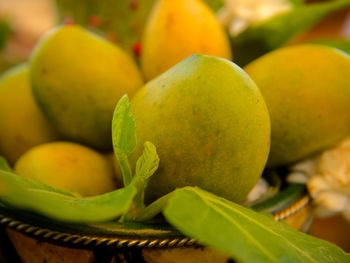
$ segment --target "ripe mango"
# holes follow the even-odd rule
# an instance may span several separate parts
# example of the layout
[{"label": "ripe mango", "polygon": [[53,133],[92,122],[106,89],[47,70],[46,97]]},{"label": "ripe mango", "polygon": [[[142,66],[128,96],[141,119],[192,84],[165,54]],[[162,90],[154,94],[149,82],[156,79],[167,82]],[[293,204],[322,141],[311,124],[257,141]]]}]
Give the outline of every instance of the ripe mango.
[{"label": "ripe mango", "polygon": [[220,26],[211,10],[201,0],[158,0],[153,8],[143,33],[141,59],[141,68],[146,80],[152,79],[187,57],[193,54],[200,54],[211,55],[231,59],[231,50],[228,38],[222,27]]},{"label": "ripe mango", "polygon": [[85,30],[79,26],[71,25],[69,26],[62,26],[54,29],[40,41],[32,55],[30,66],[30,76],[34,95],[43,112],[58,131],[68,139],[82,143],[101,149],[111,149],[111,124],[114,107],[122,95],[126,93],[130,95],[139,87],[143,85],[141,75],[136,65],[131,58],[118,47],[100,37]]},{"label": "ripe mango", "polygon": [[17,174],[32,179],[37,180],[52,186],[77,193],[83,196],[92,196],[102,194],[116,189],[117,185],[115,181],[113,167],[109,161],[101,154],[87,147],[75,143],[65,142],[54,142],[52,143],[44,144],[33,148],[24,154],[16,163],[14,169]]},{"label": "ripe mango", "polygon": [[155,144],[160,158],[160,167],[151,179],[145,195],[146,201],[150,202],[161,196],[170,192],[176,188],[191,185],[196,185],[235,202],[242,202],[260,177],[266,162],[269,151],[270,141],[270,126],[269,115],[264,101],[257,87],[245,72],[233,63],[225,59],[203,55],[193,55],[179,63],[160,76],[148,83],[136,93],[131,102],[136,120],[136,133],[138,140],[136,148],[130,158],[132,168],[143,149],[143,142],[148,140]]},{"label": "ripe mango", "polygon": [[307,157],[333,145],[350,133],[350,57],[344,53],[334,48],[318,45],[301,45],[299,46],[287,47],[277,50],[259,58],[246,66],[244,69],[256,83],[261,91],[266,102],[271,118],[271,148],[268,165],[275,166],[289,164]]},{"label": "ripe mango", "polygon": [[44,117],[36,103],[31,91],[29,83],[28,66],[23,64],[10,69],[3,74],[0,80],[0,155],[2,155],[13,165],[22,154],[34,146],[44,143],[56,140],[59,136]]}]

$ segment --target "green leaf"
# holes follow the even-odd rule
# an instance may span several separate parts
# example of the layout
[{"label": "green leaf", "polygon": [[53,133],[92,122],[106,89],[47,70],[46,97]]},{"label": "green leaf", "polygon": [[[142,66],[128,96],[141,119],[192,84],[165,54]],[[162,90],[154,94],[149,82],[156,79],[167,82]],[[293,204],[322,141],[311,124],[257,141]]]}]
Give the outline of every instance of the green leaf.
[{"label": "green leaf", "polygon": [[[53,187],[39,181],[24,177],[20,176],[17,176],[12,179],[17,181],[16,183],[24,187],[33,189],[50,191],[53,192],[63,194],[69,196],[76,197],[80,197],[80,195],[79,194]],[[0,170],[6,171],[12,173],[13,172],[10,166],[4,157],[0,156]],[[0,183],[2,178],[0,176]]]},{"label": "green leaf", "polygon": [[289,11],[282,13],[260,23],[251,26],[247,29],[237,36],[231,39],[234,57],[234,61],[241,66],[244,66],[253,60],[273,50],[281,47],[295,36],[306,30],[315,24],[331,12],[350,6],[350,0],[338,0],[334,1],[330,1],[305,5],[294,8]]},{"label": "green leaf", "polygon": [[136,170],[135,175],[130,185],[132,185],[137,189],[137,193],[134,198],[132,207],[125,215],[122,219],[124,221],[135,221],[135,219],[144,208],[145,210],[144,199],[144,195],[150,178],[158,168],[159,164],[159,157],[156,151],[156,147],[152,143],[147,141],[144,145],[144,150],[142,155],[137,161],[136,166]]},{"label": "green leaf", "polygon": [[4,157],[0,156],[0,170],[5,170],[3,171],[11,172],[12,170],[8,162],[7,161]]},{"label": "green leaf", "polygon": [[119,101],[115,109],[113,117],[112,126],[112,136],[113,146],[115,154],[120,166],[123,176],[124,185],[126,186],[130,184],[132,178],[132,174],[130,166],[128,161],[128,157],[134,149],[136,145],[136,136],[135,131],[136,129],[134,116],[131,112],[131,104],[129,103],[129,99],[127,95],[124,95]]},{"label": "green leaf", "polygon": [[345,253],[339,248],[333,244],[313,237],[295,230],[285,223],[276,222],[271,216],[255,212],[252,210],[226,200],[198,188],[190,187],[186,187],[175,191],[169,201],[163,212],[167,220],[175,227],[186,235],[197,239],[203,244],[214,248],[225,253],[234,259],[240,262],[253,262],[257,263],[262,262],[303,262],[307,263],[338,262],[350,262],[350,255]]},{"label": "green leaf", "polygon": [[159,166],[159,157],[157,153],[156,148],[152,143],[147,141],[144,145],[144,150],[142,156],[137,160],[135,178],[140,177],[141,177],[145,180],[150,178],[158,168]]},{"label": "green leaf", "polygon": [[168,202],[169,198],[170,199],[174,192],[171,192],[161,197],[155,201],[153,202],[144,209],[139,212],[138,214],[133,217],[133,221],[142,222],[146,222],[151,220],[156,216],[161,213],[166,206]]},{"label": "green leaf", "polygon": [[35,212],[53,219],[67,222],[78,223],[102,222],[117,219],[129,209],[136,194],[136,189],[133,185],[104,194],[86,198],[78,198],[54,192],[41,189],[28,187],[27,182],[22,177],[6,171],[0,170],[0,201],[10,207],[27,211]]}]

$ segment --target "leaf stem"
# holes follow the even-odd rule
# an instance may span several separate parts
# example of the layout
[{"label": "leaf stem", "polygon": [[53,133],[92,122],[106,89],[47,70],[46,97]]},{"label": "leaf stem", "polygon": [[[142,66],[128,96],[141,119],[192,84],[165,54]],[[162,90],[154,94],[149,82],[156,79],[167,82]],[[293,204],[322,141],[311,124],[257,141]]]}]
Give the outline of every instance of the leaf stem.
[{"label": "leaf stem", "polygon": [[130,184],[132,179],[132,174],[128,158],[122,151],[118,151],[117,149],[118,153],[116,156],[118,161],[122,172],[124,186],[126,186]]},{"label": "leaf stem", "polygon": [[133,218],[133,221],[144,222],[151,220],[153,218],[161,212],[168,202],[169,198],[170,199],[174,192],[171,192],[161,197],[155,201],[153,202],[142,210],[141,209],[140,213]]}]

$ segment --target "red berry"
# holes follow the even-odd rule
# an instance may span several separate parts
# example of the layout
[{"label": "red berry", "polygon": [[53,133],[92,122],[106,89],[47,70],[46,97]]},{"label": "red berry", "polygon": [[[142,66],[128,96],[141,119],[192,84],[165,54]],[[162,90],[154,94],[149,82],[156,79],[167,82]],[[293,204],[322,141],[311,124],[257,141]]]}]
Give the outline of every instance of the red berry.
[{"label": "red berry", "polygon": [[141,43],[135,43],[132,45],[132,49],[135,54],[135,55],[139,56],[142,50],[142,46]]},{"label": "red berry", "polygon": [[130,9],[133,10],[137,10],[139,6],[139,2],[136,0],[131,0],[129,3]]},{"label": "red berry", "polygon": [[100,16],[96,15],[93,15],[89,17],[88,20],[88,24],[93,27],[99,27],[102,23]]},{"label": "red berry", "polygon": [[69,18],[65,18],[63,21],[63,25],[69,26],[67,25],[74,25],[75,23],[73,19]]}]

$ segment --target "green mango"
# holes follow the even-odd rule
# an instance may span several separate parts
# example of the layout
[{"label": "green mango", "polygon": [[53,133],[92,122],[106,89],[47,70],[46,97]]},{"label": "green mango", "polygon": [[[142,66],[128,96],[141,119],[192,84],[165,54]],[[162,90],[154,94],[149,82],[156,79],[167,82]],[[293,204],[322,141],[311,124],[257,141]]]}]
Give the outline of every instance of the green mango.
[{"label": "green mango", "polygon": [[256,83],[261,91],[266,102],[271,117],[271,150],[267,166],[277,166],[289,164],[303,159],[334,145],[350,133],[350,57],[345,53],[327,46],[309,44],[305,45],[287,47],[271,52],[247,65],[244,69]]},{"label": "green mango", "polygon": [[138,141],[135,151],[130,155],[131,168],[135,164],[142,151],[144,141],[151,141],[157,148],[160,160],[160,167],[150,180],[145,196],[146,202],[150,202],[170,192],[176,188],[188,185],[195,185],[236,202],[242,202],[260,177],[266,162],[269,151],[270,139],[270,126],[269,115],[264,101],[257,87],[245,72],[233,63],[225,59],[203,55],[193,55],[179,63],[147,84],[135,94],[131,102],[136,121],[136,133]]},{"label": "green mango", "polygon": [[117,46],[91,33],[76,25],[57,27],[43,38],[37,46],[32,55],[30,63],[30,75],[33,93],[41,109],[57,130],[69,140],[79,142],[100,149],[112,149],[111,134],[111,123],[115,106],[119,99],[126,93],[130,95],[135,92],[137,88],[141,87],[143,82],[139,71],[133,60]]}]

